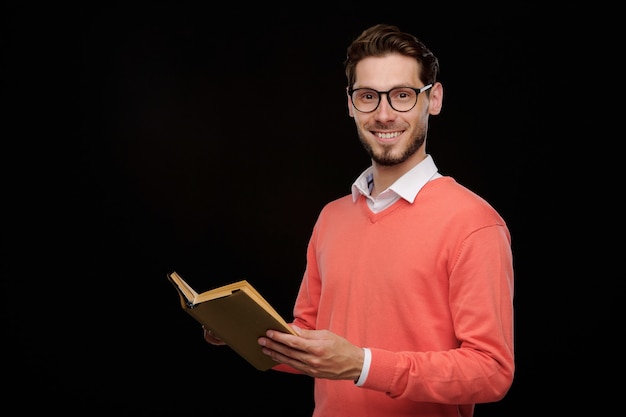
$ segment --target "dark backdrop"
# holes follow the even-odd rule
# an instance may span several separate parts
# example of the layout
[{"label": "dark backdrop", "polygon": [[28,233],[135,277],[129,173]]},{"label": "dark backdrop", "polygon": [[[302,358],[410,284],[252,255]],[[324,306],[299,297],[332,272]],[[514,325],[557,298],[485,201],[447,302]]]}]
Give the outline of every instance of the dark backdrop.
[{"label": "dark backdrop", "polygon": [[[295,416],[309,416],[312,409],[312,381],[306,377],[256,371],[227,348],[215,348],[203,342],[201,328],[179,308],[178,299],[165,274],[175,269],[201,290],[246,277],[288,318],[305,264],[305,249],[316,215],[325,203],[348,192],[353,179],[369,164],[346,110],[343,64],[346,45],[366,26],[379,22],[393,23],[421,37],[440,58],[445,94],[443,113],[432,119],[427,148],[442,171],[482,195],[497,208],[511,227],[515,259],[517,375],[508,396],[499,403],[478,405],[477,417],[526,414],[544,402],[544,410],[557,407],[585,390],[565,376],[591,368],[576,354],[591,348],[570,341],[582,324],[588,334],[597,328],[569,291],[573,274],[562,265],[576,258],[576,251],[562,255],[565,225],[557,223],[569,198],[567,179],[558,164],[563,138],[551,128],[561,117],[552,110],[562,97],[553,94],[545,107],[546,80],[562,80],[563,32],[555,33],[545,12],[533,8],[485,11],[472,8],[447,17],[446,8],[365,12],[336,6],[329,10],[270,8],[231,10],[163,3],[110,6],[5,6],[4,83],[6,129],[3,174],[5,221],[3,236],[3,310],[7,397],[21,406],[34,404],[64,413],[132,415],[250,415],[256,412]],[[617,303],[609,297],[601,306],[603,316],[613,315]]]}]

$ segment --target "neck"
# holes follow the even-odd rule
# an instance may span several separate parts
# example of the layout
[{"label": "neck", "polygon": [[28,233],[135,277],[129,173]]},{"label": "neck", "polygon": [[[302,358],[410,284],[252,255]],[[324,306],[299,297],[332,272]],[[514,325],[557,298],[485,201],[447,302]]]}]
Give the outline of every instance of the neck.
[{"label": "neck", "polygon": [[405,161],[399,164],[388,166],[380,165],[373,161],[372,161],[374,185],[370,196],[375,197],[390,186],[402,176],[426,158],[426,152],[417,152]]}]

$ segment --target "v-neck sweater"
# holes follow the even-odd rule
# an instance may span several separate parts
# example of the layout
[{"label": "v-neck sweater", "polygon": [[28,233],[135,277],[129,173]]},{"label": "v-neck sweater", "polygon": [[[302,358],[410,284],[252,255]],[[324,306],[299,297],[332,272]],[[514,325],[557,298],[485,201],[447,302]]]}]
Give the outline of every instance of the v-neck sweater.
[{"label": "v-neck sweater", "polygon": [[322,209],[314,227],[307,250],[307,266],[294,307],[294,324],[306,329],[327,329],[372,352],[367,380],[359,387],[352,381],[315,379],[315,416],[433,416],[468,417],[473,415],[474,403],[498,401],[505,395],[512,381],[514,369],[513,326],[513,272],[510,234],[505,221],[485,200],[450,177],[443,176],[425,184],[413,203],[401,199],[383,211],[375,213],[368,208],[365,197],[360,195],[354,202],[351,194],[330,202]]}]

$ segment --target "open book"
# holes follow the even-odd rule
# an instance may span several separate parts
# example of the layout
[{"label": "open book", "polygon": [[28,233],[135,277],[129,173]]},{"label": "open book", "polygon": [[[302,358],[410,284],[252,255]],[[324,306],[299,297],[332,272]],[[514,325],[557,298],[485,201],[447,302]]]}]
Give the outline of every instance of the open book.
[{"label": "open book", "polygon": [[221,339],[236,352],[256,368],[263,371],[267,370],[279,364],[268,356],[262,353],[262,348],[257,342],[258,338],[265,335],[266,330],[272,329],[296,335],[294,331],[287,323],[250,283],[244,280],[225,285],[199,294],[175,271],[168,274],[168,278],[178,291],[182,308],[215,335]]}]

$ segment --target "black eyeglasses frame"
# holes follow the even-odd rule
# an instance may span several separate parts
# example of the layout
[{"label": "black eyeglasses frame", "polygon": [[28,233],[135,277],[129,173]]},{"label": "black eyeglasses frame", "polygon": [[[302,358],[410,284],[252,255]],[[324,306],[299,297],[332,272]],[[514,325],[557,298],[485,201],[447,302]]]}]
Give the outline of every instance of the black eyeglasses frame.
[{"label": "black eyeglasses frame", "polygon": [[[423,92],[428,90],[433,87],[432,83],[420,88],[410,87],[396,87],[391,89],[387,91],[380,91],[370,88],[365,87],[361,88],[348,88],[348,94],[351,100],[353,107],[358,111],[362,113],[371,113],[377,110],[380,104],[381,99],[383,94],[386,95],[389,104],[391,108],[395,111],[404,113],[409,111],[413,109],[417,103],[419,95]],[[415,102],[412,107],[406,110],[398,110],[392,105],[389,93],[395,89],[405,89],[407,88],[413,90],[416,94],[416,98]],[[359,90],[369,90],[378,94],[378,101],[374,109],[369,111],[365,111],[358,109],[354,103],[353,97],[353,93]]]}]

